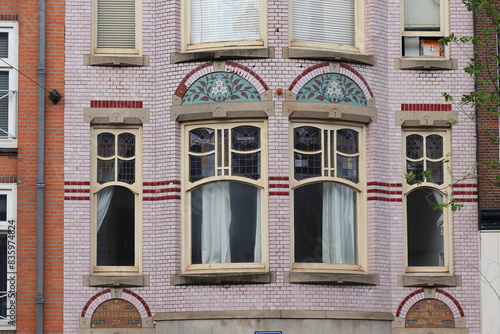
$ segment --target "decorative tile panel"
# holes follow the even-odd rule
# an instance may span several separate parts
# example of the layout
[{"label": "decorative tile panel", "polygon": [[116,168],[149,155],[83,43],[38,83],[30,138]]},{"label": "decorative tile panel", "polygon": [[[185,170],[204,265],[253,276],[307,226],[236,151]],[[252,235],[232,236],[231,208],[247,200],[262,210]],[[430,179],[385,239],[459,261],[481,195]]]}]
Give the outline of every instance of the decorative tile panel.
[{"label": "decorative tile panel", "polygon": [[296,99],[297,102],[311,102],[334,103],[362,106],[367,106],[367,99],[361,88],[351,79],[342,75],[334,73],[329,73],[325,74],[319,75],[308,81],[300,90],[297,94]]},{"label": "decorative tile panel", "polygon": [[182,105],[221,102],[237,102],[260,101],[260,95],[256,88],[247,80],[233,73],[221,72],[215,72],[203,76],[194,82],[187,90],[182,99]]}]

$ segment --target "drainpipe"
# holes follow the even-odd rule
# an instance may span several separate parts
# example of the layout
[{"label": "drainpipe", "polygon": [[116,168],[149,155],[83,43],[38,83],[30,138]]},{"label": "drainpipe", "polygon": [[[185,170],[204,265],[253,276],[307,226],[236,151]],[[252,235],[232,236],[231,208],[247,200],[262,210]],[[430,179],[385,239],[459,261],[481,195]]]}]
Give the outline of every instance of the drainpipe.
[{"label": "drainpipe", "polygon": [[45,75],[46,71],[45,66],[45,9],[45,0],[39,0],[38,17],[38,86],[38,122],[37,127],[38,131],[37,148],[37,181],[36,185],[37,191],[37,221],[36,264],[36,334],[43,334],[44,322],[44,251],[44,190],[45,186],[44,179],[44,163],[45,159],[44,155],[45,117]]}]

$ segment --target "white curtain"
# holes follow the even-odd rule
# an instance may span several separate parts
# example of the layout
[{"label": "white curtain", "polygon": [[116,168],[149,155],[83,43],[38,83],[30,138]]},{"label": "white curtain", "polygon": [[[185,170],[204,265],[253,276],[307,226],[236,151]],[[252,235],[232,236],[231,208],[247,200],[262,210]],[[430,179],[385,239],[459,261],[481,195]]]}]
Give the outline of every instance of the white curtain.
[{"label": "white curtain", "polygon": [[215,182],[203,186],[202,191],[202,263],[231,263],[230,243],[229,232],[231,218],[230,196],[229,187],[229,182]]},{"label": "white curtain", "polygon": [[323,209],[322,224],[323,232],[322,239],[323,263],[349,264],[353,264],[357,263],[356,254],[356,239],[355,241],[356,215],[355,206],[356,194],[353,190],[343,185],[332,183],[323,183]]},{"label": "white curtain", "polygon": [[222,0],[190,0],[191,7],[190,9],[191,29],[190,44],[217,42],[260,40],[260,0],[233,0],[229,3]]},{"label": "white curtain", "polygon": [[[202,194],[202,215],[201,238],[201,263],[231,263],[231,243],[235,243],[249,241],[231,240],[230,232],[232,218],[234,223],[239,223],[238,215],[245,214],[245,210],[256,210],[256,224],[255,235],[245,235],[244,238],[254,238],[255,242],[253,262],[261,262],[261,214],[260,191],[256,191],[256,208],[251,205],[245,208],[231,208],[231,201],[230,182],[214,182],[206,185],[201,188]],[[233,217],[236,213],[237,217]]]},{"label": "white curtain", "polygon": [[99,230],[102,225],[104,219],[109,208],[114,191],[114,187],[112,186],[113,187],[108,187],[101,190],[97,193],[97,231],[100,231]]}]

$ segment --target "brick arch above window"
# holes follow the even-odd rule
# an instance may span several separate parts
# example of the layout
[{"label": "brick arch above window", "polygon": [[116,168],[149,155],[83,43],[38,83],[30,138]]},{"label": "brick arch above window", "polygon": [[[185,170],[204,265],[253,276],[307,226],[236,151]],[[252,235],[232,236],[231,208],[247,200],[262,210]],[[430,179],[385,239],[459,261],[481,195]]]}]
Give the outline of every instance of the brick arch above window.
[{"label": "brick arch above window", "polygon": [[365,79],[354,69],[347,65],[336,63],[323,63],[311,67],[302,72],[291,84],[286,94],[286,100],[284,104],[284,114],[292,118],[340,119],[368,123],[376,120],[375,98]]},{"label": "brick arch above window", "polygon": [[274,113],[274,104],[271,100],[271,93],[266,83],[254,72],[245,66],[232,62],[217,61],[204,64],[192,71],[182,80],[173,96],[173,105],[171,109],[171,120],[183,121],[224,118],[258,118],[267,117]]}]

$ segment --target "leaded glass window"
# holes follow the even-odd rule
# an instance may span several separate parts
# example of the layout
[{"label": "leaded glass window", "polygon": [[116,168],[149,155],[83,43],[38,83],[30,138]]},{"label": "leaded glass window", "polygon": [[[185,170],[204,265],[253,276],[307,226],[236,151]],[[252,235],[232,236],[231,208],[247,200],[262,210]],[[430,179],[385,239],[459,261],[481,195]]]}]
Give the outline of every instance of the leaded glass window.
[{"label": "leaded glass window", "polygon": [[130,133],[122,133],[117,135],[112,133],[105,132],[99,134],[97,138],[97,182],[101,184],[117,181],[131,184],[135,182],[135,135]]},{"label": "leaded glass window", "polygon": [[310,178],[323,176],[328,177],[339,177],[357,183],[359,182],[359,134],[357,130],[347,128],[321,129],[317,127],[310,126],[296,127],[293,132],[294,154],[294,176],[296,180],[302,180]]},{"label": "leaded glass window", "polygon": [[184,126],[183,146],[185,150],[183,164],[188,168],[188,181],[183,183],[183,188],[186,193],[188,219],[185,220],[189,225],[186,246],[184,253],[187,265],[186,271],[211,270],[230,271],[234,269],[262,269],[266,260],[263,251],[264,234],[262,230],[266,223],[264,219],[265,189],[267,182],[264,155],[266,151],[264,122],[253,121],[246,124],[227,122],[222,122],[217,124],[189,125]]},{"label": "leaded glass window", "polygon": [[406,173],[412,173],[414,178],[407,181],[410,185],[424,181],[424,171],[430,171],[430,176],[426,181],[438,184],[443,184],[444,180],[444,165],[443,136],[436,134],[431,134],[426,136],[418,134],[411,134],[406,137]]}]

